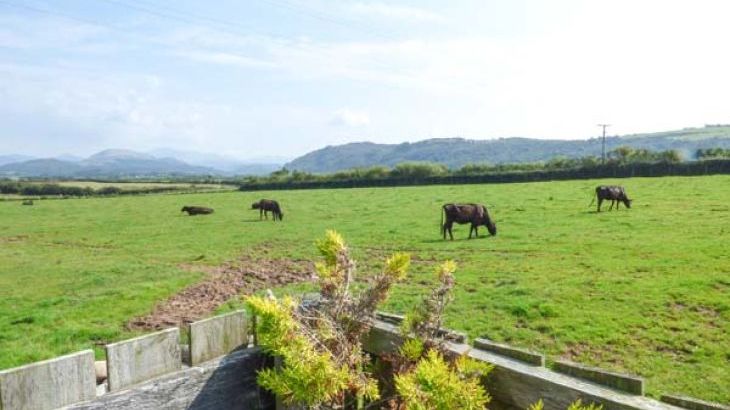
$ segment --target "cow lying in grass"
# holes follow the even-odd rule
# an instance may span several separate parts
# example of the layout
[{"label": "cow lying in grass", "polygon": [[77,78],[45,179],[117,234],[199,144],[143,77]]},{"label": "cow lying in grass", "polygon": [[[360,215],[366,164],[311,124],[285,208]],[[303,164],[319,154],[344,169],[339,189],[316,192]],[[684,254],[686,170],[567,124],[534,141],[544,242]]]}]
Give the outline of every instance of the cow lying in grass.
[{"label": "cow lying in grass", "polygon": [[184,206],[181,210],[181,212],[186,212],[191,216],[196,215],[200,215],[211,214],[215,211],[212,208],[196,206]]}]

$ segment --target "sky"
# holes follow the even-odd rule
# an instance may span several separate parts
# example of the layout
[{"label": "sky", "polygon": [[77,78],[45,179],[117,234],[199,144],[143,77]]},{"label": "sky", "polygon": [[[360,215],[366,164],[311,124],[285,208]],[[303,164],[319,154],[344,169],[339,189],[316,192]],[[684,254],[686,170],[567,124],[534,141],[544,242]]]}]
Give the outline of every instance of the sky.
[{"label": "sky", "polygon": [[707,124],[730,123],[730,55],[728,51],[730,3],[724,0],[610,0],[452,0],[448,1],[282,0],[213,1],[173,0],[0,0],[0,154],[47,156],[69,153],[84,156],[109,147],[147,151],[163,147],[216,153],[247,159],[270,157],[292,158],[321,147],[357,141],[396,143],[441,137],[488,139],[513,136],[558,139],[583,139],[600,135],[599,123],[609,123],[608,135],[668,130]]}]

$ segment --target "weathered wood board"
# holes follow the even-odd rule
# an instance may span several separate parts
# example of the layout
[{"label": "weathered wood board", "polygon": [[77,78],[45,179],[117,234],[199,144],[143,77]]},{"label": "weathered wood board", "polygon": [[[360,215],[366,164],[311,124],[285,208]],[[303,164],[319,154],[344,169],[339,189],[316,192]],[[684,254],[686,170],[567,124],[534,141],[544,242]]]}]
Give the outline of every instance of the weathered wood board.
[{"label": "weathered wood board", "polygon": [[245,311],[238,311],[218,316],[192,323],[189,328],[190,342],[190,362],[192,366],[229,353],[234,350],[240,347],[248,344],[248,324]]},{"label": "weathered wood board", "polygon": [[94,353],[90,349],[80,352],[7,370],[0,371],[0,410],[40,410],[53,409],[81,401],[93,399],[96,394],[96,390],[94,366]]},{"label": "weathered wood board", "polygon": [[108,382],[110,391],[116,391],[170,372],[180,370],[182,366],[180,345],[179,344],[180,332],[178,328],[172,328],[166,330],[112,344],[106,345]]}]

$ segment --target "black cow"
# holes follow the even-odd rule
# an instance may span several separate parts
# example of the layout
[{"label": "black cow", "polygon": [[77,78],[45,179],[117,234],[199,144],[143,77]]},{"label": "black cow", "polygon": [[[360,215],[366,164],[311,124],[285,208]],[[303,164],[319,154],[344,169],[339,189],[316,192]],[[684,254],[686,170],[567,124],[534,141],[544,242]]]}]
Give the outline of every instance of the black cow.
[{"label": "black cow", "polygon": [[[594,199],[595,201],[597,198],[597,212],[601,212],[601,205],[604,200],[611,200],[611,205],[609,210],[613,209],[614,204],[616,204],[616,209],[618,210],[621,202],[623,202],[627,208],[631,208],[632,200],[628,198],[624,188],[621,186],[599,186],[595,188],[596,195]],[[592,206],[593,201],[591,203]]]},{"label": "black cow", "polygon": [[260,219],[264,218],[268,219],[268,212],[271,211],[273,215],[273,220],[283,220],[283,213],[277,201],[273,200],[266,199],[262,199],[259,201],[253,203],[251,209],[259,209],[260,213]]},{"label": "black cow", "polygon": [[196,206],[184,206],[181,210],[181,212],[187,212],[189,216],[198,215],[212,214],[214,211],[212,208]]},{"label": "black cow", "polygon": [[469,235],[469,239],[471,239],[473,231],[478,238],[478,226],[482,225],[486,226],[490,234],[494,236],[497,232],[496,225],[490,217],[486,207],[481,204],[454,204],[452,203],[443,205],[442,219],[441,228],[444,240],[448,231],[451,240],[453,240],[452,226],[454,222],[461,224],[471,223]]}]

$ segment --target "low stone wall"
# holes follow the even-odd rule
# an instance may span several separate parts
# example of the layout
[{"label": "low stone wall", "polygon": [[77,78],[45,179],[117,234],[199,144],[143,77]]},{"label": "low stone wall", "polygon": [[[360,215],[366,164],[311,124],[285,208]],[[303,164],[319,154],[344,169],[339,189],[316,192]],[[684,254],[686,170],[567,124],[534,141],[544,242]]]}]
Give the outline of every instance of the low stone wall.
[{"label": "low stone wall", "polygon": [[[171,329],[108,345],[106,361],[109,381],[97,386],[95,382],[93,352],[85,351],[0,372],[0,410],[47,410],[61,408],[77,410],[116,409],[274,409],[276,404],[271,396],[256,385],[256,375],[259,370],[273,365],[273,361],[249,343],[251,322],[243,312],[235,312],[191,324],[188,330],[189,340],[179,341],[180,329]],[[524,409],[542,398],[546,410],[564,410],[577,399],[602,405],[605,410],[676,410],[682,408],[694,410],[730,410],[727,405],[706,402],[686,397],[666,395],[659,401],[644,396],[644,382],[641,378],[609,372],[572,363],[557,363],[555,371],[544,367],[545,357],[538,353],[478,338],[472,346],[467,344],[465,334],[444,330],[443,334],[448,338],[448,350],[453,354],[467,354],[474,359],[488,362],[496,366],[484,382],[493,399],[490,409]],[[365,351],[375,355],[396,351],[403,340],[397,328],[402,316],[380,313],[372,329],[363,341]]]}]

